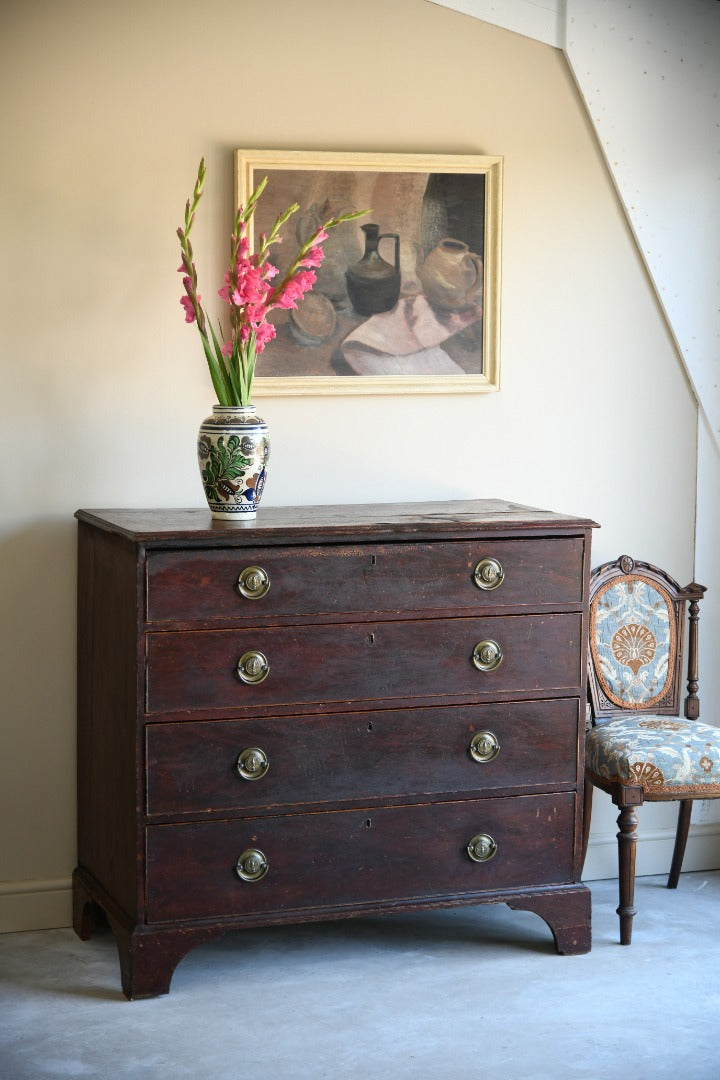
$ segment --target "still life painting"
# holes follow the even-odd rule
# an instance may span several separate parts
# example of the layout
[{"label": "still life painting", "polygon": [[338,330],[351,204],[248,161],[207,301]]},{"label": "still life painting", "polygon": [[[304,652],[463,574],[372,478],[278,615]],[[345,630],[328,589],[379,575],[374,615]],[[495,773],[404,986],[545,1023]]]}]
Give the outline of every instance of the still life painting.
[{"label": "still life painting", "polygon": [[[264,351],[255,382],[257,393],[302,394],[481,392],[499,389],[502,158],[476,155],[356,154],[237,150],[236,155],[236,204],[241,206],[264,177],[269,178],[251,224],[256,238],[270,230],[276,217],[289,202],[298,202],[291,240],[300,244],[329,217],[349,216],[328,235],[313,289],[294,308],[272,313],[277,334]],[[277,247],[274,258],[283,273],[283,259],[292,255]]]}]

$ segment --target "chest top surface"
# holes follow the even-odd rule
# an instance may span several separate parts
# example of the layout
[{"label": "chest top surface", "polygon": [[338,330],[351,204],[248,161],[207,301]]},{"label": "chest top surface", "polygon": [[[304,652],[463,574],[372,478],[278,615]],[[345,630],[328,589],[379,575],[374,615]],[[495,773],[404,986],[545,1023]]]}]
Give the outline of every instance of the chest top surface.
[{"label": "chest top surface", "polygon": [[458,538],[481,534],[513,534],[519,532],[541,535],[578,533],[597,526],[593,521],[496,499],[477,499],[422,503],[337,504],[313,506],[268,507],[259,511],[256,519],[248,523],[215,521],[204,509],[80,509],[75,515],[80,522],[150,547],[179,546],[251,546],[261,544],[306,543],[316,540],[341,541]]}]

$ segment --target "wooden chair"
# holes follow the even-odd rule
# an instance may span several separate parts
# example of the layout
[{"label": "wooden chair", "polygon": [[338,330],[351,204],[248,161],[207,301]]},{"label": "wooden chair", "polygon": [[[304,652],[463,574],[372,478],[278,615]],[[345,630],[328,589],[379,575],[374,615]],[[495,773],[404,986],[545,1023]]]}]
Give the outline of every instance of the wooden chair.
[{"label": "wooden chair", "polygon": [[[619,810],[618,822],[620,942],[629,946],[632,934],[637,820],[636,808],[646,801],[680,801],[677,830],[668,888],[677,888],[687,839],[694,799],[720,798],[720,728],[699,722],[698,673],[698,632],[699,602],[707,590],[694,582],[684,588],[657,567],[623,556],[592,571],[590,587],[589,686],[592,726],[587,732],[585,762],[585,811],[583,837],[583,859],[587,849],[591,817],[593,785],[609,793]],[[689,607],[687,694],[684,703],[684,717],[679,716],[680,706],[686,603]]]}]

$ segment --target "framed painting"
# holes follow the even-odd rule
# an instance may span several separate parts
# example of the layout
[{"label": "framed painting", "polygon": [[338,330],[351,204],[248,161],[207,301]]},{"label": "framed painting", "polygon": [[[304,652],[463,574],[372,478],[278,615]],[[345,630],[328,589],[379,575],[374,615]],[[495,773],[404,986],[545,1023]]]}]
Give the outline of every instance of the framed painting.
[{"label": "framed painting", "polygon": [[277,335],[260,356],[254,388],[257,395],[361,394],[486,392],[499,390],[502,173],[503,159],[497,156],[389,154],[236,150],[236,205],[243,204],[264,176],[269,179],[251,222],[250,246],[255,249],[254,234],[270,230],[277,215],[296,202],[301,207],[284,226],[285,243],[273,248],[271,259],[283,273],[297,249],[323,221],[343,213],[368,209],[368,214],[330,229],[314,287],[293,310],[273,312]]}]

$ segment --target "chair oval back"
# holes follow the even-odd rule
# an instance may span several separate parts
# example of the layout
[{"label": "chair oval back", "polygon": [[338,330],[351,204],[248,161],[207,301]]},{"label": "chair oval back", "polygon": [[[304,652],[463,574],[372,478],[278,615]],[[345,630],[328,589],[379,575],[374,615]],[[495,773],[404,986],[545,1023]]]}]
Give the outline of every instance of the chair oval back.
[{"label": "chair oval back", "polygon": [[680,699],[680,677],[684,619],[684,603],[678,600],[679,587],[675,581],[658,569],[625,556],[592,572],[590,591],[590,692],[595,717],[623,712],[678,714]]}]

